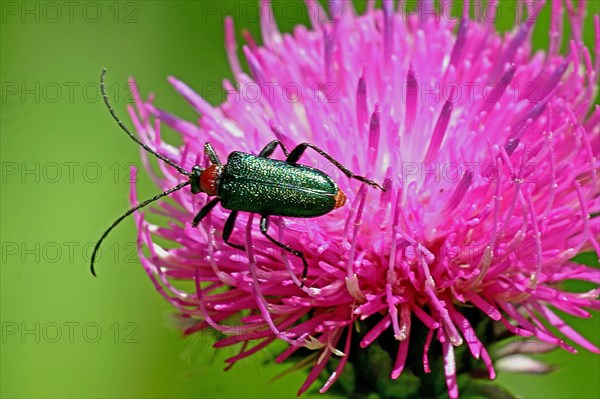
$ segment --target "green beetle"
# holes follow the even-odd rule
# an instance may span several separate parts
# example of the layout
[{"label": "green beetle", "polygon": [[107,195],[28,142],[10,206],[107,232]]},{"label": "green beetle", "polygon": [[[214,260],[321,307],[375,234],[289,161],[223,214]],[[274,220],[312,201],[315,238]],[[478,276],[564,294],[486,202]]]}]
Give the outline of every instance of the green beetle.
[{"label": "green beetle", "polygon": [[[232,211],[225,223],[223,231],[223,239],[229,246],[242,250],[246,249],[242,246],[229,241],[239,211],[261,214],[260,229],[263,235],[276,245],[300,258],[303,263],[302,282],[307,278],[308,264],[302,251],[294,249],[272,237],[268,232],[269,216],[283,216],[303,218],[317,217],[328,213],[344,205],[347,198],[331,177],[317,169],[297,163],[307,148],[311,148],[341,170],[348,178],[352,178],[383,190],[382,186],[364,177],[356,175],[324,151],[310,143],[299,144],[289,153],[281,142],[277,140],[270,142],[257,156],[237,151],[230,153],[226,164],[222,164],[210,143],[206,143],[204,148],[211,165],[205,169],[197,165],[189,172],[165,157],[154,151],[133,134],[129,130],[117,116],[110,104],[106,93],[104,81],[106,69],[101,74],[100,86],[105,103],[113,117],[126,134],[147,151],[187,176],[188,180],[133,207],[115,221],[103,234],[95,246],[91,260],[91,272],[95,276],[94,264],[96,256],[102,242],[112,229],[133,212],[157,200],[189,185],[193,194],[204,193],[215,197],[206,204],[193,219],[192,224],[195,228],[219,202],[224,208]],[[269,159],[279,145],[286,156],[285,161]]]}]

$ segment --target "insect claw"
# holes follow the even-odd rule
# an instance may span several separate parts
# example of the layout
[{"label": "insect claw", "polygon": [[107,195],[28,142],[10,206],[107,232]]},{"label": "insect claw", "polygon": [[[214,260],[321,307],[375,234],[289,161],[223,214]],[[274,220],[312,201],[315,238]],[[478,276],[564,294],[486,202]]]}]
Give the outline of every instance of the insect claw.
[{"label": "insect claw", "polygon": [[366,179],[365,178],[365,182],[371,186],[379,189],[385,192],[387,190],[384,187],[377,183],[373,181]]}]

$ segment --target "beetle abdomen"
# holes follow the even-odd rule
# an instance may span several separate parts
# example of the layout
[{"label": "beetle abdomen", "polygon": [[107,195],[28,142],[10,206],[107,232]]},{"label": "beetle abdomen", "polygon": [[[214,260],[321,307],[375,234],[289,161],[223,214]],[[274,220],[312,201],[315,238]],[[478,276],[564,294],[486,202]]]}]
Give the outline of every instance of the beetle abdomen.
[{"label": "beetle abdomen", "polygon": [[336,196],[338,188],[334,181],[326,174],[316,169],[303,165],[291,165],[282,161],[259,157],[249,154],[238,152],[233,152],[229,155],[227,165],[224,166],[218,192],[223,207],[227,209],[259,213],[264,214],[297,217],[315,217],[328,213],[336,207]]}]

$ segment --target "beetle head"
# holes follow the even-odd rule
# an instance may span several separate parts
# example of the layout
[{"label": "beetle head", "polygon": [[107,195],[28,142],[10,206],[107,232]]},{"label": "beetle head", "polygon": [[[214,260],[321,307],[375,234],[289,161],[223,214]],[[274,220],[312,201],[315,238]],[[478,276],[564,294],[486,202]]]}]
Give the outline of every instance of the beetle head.
[{"label": "beetle head", "polygon": [[191,187],[191,191],[193,194],[197,194],[203,191],[201,188],[201,175],[204,170],[203,168],[198,165],[197,165],[192,168],[192,172],[189,179]]}]

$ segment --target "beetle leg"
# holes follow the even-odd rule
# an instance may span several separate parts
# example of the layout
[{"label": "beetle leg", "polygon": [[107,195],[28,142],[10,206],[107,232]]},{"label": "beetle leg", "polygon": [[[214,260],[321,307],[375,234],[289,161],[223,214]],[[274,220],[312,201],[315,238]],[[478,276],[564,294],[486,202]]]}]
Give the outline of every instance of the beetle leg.
[{"label": "beetle leg", "polygon": [[290,164],[296,164],[307,148],[311,148],[314,150],[334,165],[344,173],[348,177],[362,182],[378,188],[384,191],[386,190],[383,187],[377,183],[362,176],[356,175],[347,168],[340,163],[331,156],[316,146],[310,143],[302,143],[295,147],[285,161]]},{"label": "beetle leg", "polygon": [[269,158],[273,153],[278,145],[282,147],[281,148],[287,158],[289,154],[287,150],[281,141],[277,140],[274,140],[267,144],[259,154],[258,157]]},{"label": "beetle leg", "polygon": [[206,217],[211,210],[219,203],[220,199],[221,198],[214,198],[209,202],[205,205],[202,208],[194,218],[192,224],[193,227],[197,227],[204,217]]},{"label": "beetle leg", "polygon": [[263,235],[273,243],[283,249],[299,257],[303,261],[302,283],[301,287],[303,287],[307,276],[308,268],[308,264],[304,256],[303,252],[296,250],[285,244],[280,242],[268,234],[269,220],[269,215],[262,215],[260,222],[260,230]]},{"label": "beetle leg", "polygon": [[230,237],[234,228],[236,219],[239,211],[232,211],[229,216],[225,223],[222,236],[225,243],[232,247],[240,250],[245,252],[245,247],[241,245],[231,243],[229,240]]},{"label": "beetle leg", "polygon": [[206,142],[208,143],[205,143],[204,148],[205,153],[208,157],[211,163],[211,164],[218,165],[222,165],[221,161],[220,161],[216,152],[210,143]]}]

